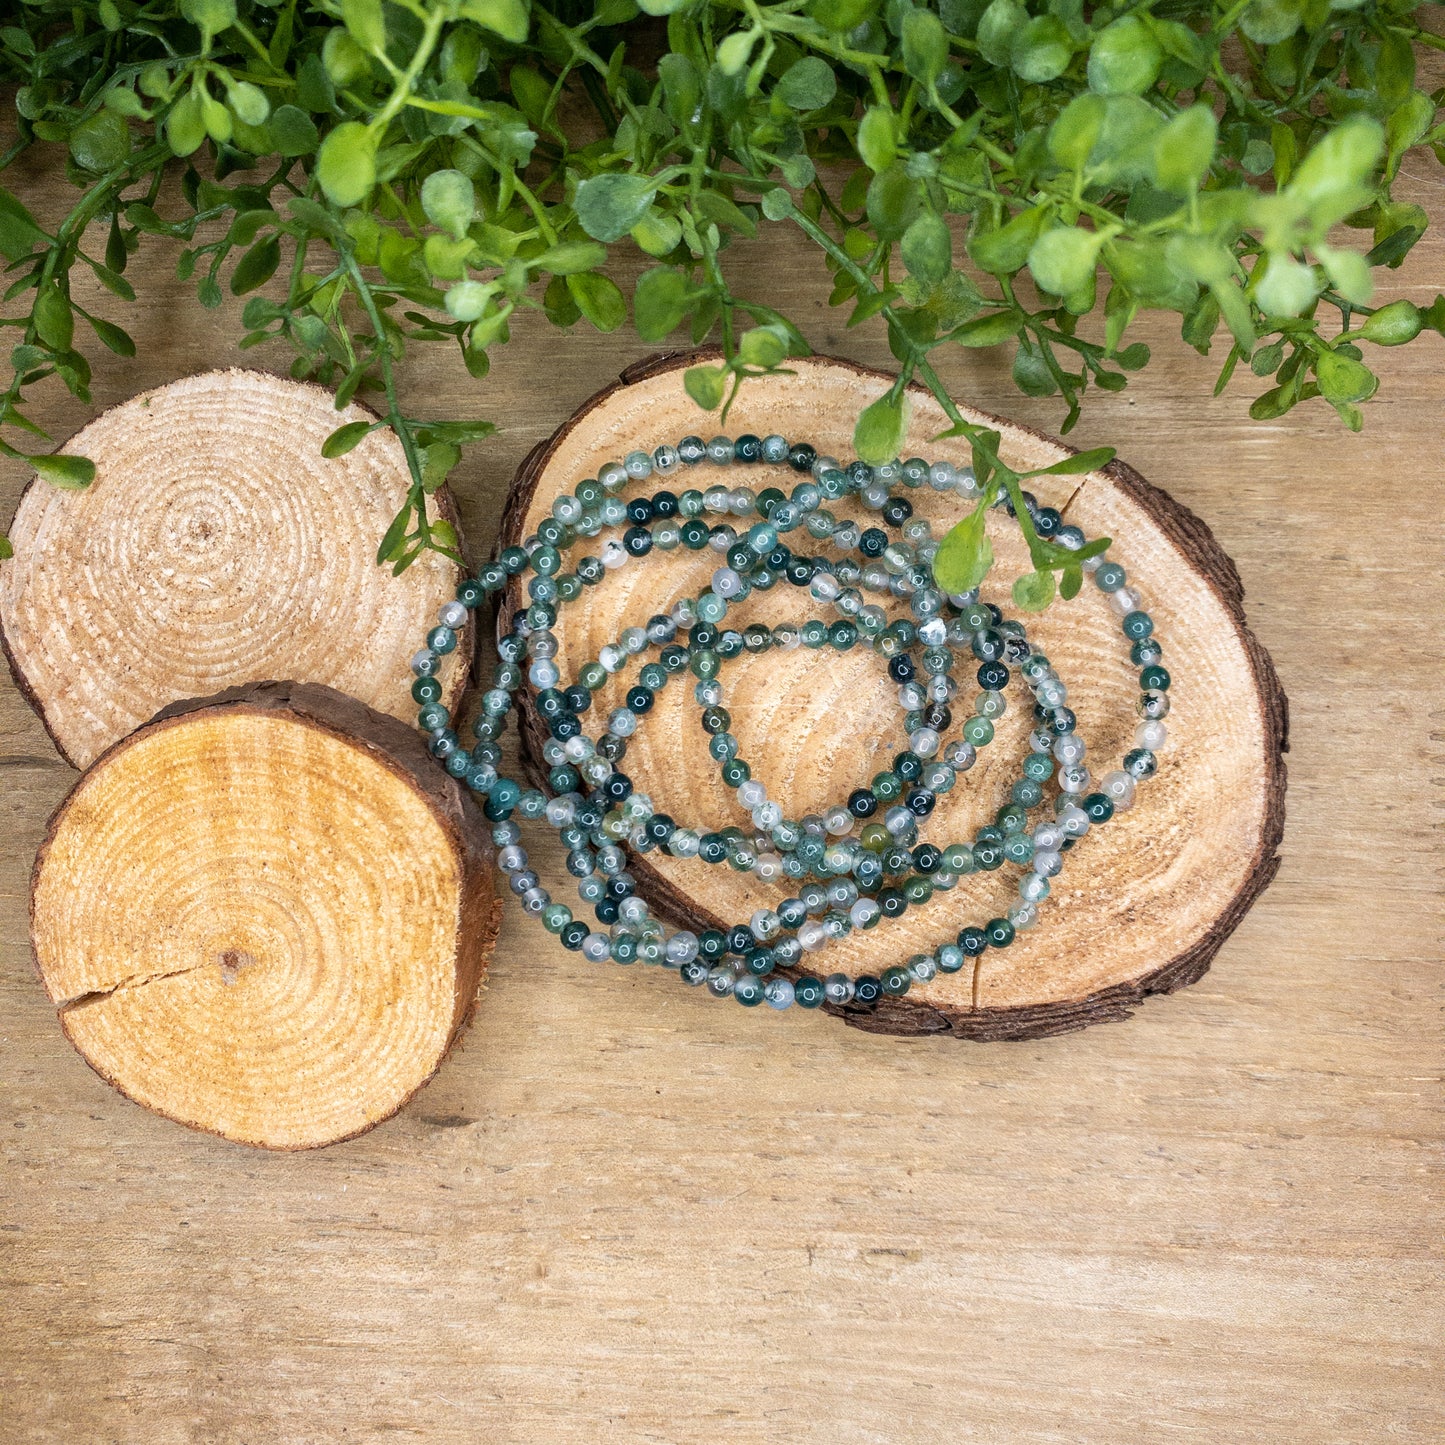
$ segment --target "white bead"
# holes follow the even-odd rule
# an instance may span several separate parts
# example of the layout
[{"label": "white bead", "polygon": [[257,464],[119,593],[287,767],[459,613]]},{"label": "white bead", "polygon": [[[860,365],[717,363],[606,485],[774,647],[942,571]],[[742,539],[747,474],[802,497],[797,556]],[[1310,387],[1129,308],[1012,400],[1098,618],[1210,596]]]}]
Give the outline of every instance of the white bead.
[{"label": "white bead", "polygon": [[828,833],[835,836],[846,835],[851,829],[854,821],[853,816],[847,808],[840,806],[836,806],[827,810],[824,816],[824,824]]},{"label": "white bead", "polygon": [[1100,789],[1112,802],[1116,810],[1125,810],[1132,806],[1136,792],[1136,780],[1125,770],[1113,770],[1104,776],[1100,784]]},{"label": "white bead", "polygon": [[609,539],[600,549],[599,558],[605,568],[609,570],[615,570],[623,566],[629,560],[629,555],[625,547],[615,539]]},{"label": "white bead", "polygon": [[1109,605],[1116,615],[1122,617],[1133,611],[1139,610],[1142,599],[1138,590],[1128,586],[1123,586],[1108,595]]},{"label": "white bead", "polygon": [[737,790],[737,796],[740,803],[750,810],[759,806],[766,801],[767,796],[765,787],[760,781],[750,779],[742,783]]},{"label": "white bead", "polygon": [[438,618],[440,625],[454,630],[458,630],[465,625],[468,617],[468,610],[461,602],[453,600],[446,603],[439,609]]},{"label": "white bead", "polygon": [[826,943],[828,936],[827,928],[817,919],[808,919],[798,930],[796,935],[799,942],[805,950],[814,951],[821,948]]},{"label": "white bead", "polygon": [[910,735],[909,744],[912,751],[920,758],[930,758],[937,752],[940,742],[939,734],[935,729],[928,727],[920,727]]},{"label": "white bead", "polygon": [[1168,734],[1166,726],[1161,722],[1153,720],[1146,720],[1137,726],[1135,732],[1135,746],[1155,753],[1160,751],[1166,743]]}]

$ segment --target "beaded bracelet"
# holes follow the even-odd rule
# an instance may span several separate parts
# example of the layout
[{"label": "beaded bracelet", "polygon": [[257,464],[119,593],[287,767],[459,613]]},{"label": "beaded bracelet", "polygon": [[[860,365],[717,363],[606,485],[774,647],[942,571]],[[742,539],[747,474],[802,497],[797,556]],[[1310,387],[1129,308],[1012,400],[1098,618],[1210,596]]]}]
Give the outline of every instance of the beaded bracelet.
[{"label": "beaded bracelet", "polygon": [[[649,642],[670,642],[681,626],[693,629],[681,664],[697,673],[696,660],[718,656],[716,627],[732,602],[785,577],[822,600],[837,602],[856,580],[907,598],[924,627],[950,608],[961,632],[965,621],[982,625],[975,593],[947,599],[935,586],[928,566],[936,549],[925,520],[912,518],[907,500],[891,495],[895,485],[922,485],[977,496],[971,473],[916,460],[874,469],[855,462],[846,471],[806,446],[790,446],[781,437],[736,439],[685,439],[679,446],[629,454],[554,503],[553,514],[523,548],[508,548],[444,606],[426,647],[413,661],[415,698],[424,704],[420,720],[434,755],[483,798],[512,888],[565,944],[591,958],[644,959],[673,964],[684,979],[749,1004],[816,1006],[820,1001],[871,1003],[883,993],[902,994],[911,984],[961,967],[964,959],[988,946],[1007,947],[1018,927],[1029,927],[1070,842],[1132,801],[1136,781],[1154,773],[1156,749],[1163,744],[1169,680],[1151,622],[1117,564],[1093,557],[1083,563],[1121,617],[1142,682],[1136,748],[1099,788],[1076,803],[1089,779],[1062,682],[1023,636],[1023,629],[988,611],[986,620],[1010,631],[974,625],[971,644],[977,657],[981,638],[995,662],[1009,650],[1036,696],[1039,726],[1030,738],[1030,758],[1059,754],[1078,790],[1063,789],[1056,802],[1057,818],[1024,833],[1027,810],[1014,800],[1009,832],[994,826],[994,834],[1028,840],[1015,850],[1033,865],[1020,888],[1024,900],[1005,918],[959,932],[958,941],[872,977],[787,980],[772,970],[885,915],[877,900],[887,894],[897,912],[930,895],[943,864],[989,866],[991,855],[964,857],[964,845],[918,845],[908,857],[917,870],[901,891],[883,885],[877,850],[863,845],[829,855],[827,816],[791,824],[780,818],[772,831],[798,840],[782,855],[819,876],[773,910],[758,910],[748,924],[696,935],[684,930],[667,935],[633,889],[619,837],[642,851],[661,845],[675,856],[690,856],[691,832],[657,816],[613,765],[625,751],[627,737],[650,708],[655,688],[642,683],[628,695],[643,707],[618,710],[599,745],[584,739],[577,718],[590,704],[590,692]],[[712,590],[677,604],[643,629],[627,629],[619,646],[579,672],[579,683],[559,692],[554,625],[559,607],[633,558],[645,556],[654,546],[726,549],[729,564],[714,574]],[[462,750],[437,699],[441,691],[432,676],[471,608],[527,568],[535,573],[528,587],[532,601],[501,645],[503,659],[474,730],[478,742],[469,754]],[[564,789],[551,799],[499,776],[497,740],[504,715],[523,682],[521,659],[532,659],[527,677],[542,697],[551,691],[564,701],[545,719],[551,734],[542,752],[554,769],[548,783],[572,782],[557,769],[579,763],[591,766],[573,775],[594,785],[591,795]],[[815,478],[794,488],[791,498],[772,488],[755,497],[748,488],[662,493],[623,505],[615,491],[655,473],[665,476],[706,460],[723,467],[733,460],[782,462]],[[569,869],[591,865],[578,890],[612,933],[592,931],[549,897],[527,865],[512,811],[553,822],[569,848]],[[882,561],[870,578],[839,563],[780,555],[779,536],[799,526]],[[919,624],[893,623],[876,607],[857,630],[901,673],[915,665],[907,650],[918,640]],[[820,504],[854,492],[892,528],[907,528],[907,540],[891,543],[880,529],[835,520]],[[582,558],[573,574],[562,574],[560,548],[630,521],[622,539],[603,543],[599,558]],[[1025,495],[1037,530],[1076,550],[1084,545],[1083,535]],[[756,510],[763,518],[741,542],[730,526],[709,527],[699,520],[703,513],[749,515]],[[713,663],[703,664],[715,677],[699,677],[696,694],[704,713],[720,705]],[[923,719],[911,717],[911,739],[924,730],[924,751],[934,742]],[[904,752],[910,766],[926,762],[917,752]],[[735,861],[724,842],[717,861]],[[845,861],[852,878],[836,877]],[[815,840],[796,857],[804,836]],[[782,645],[796,645],[783,628]],[[863,610],[856,592],[847,602]],[[760,642],[763,629],[748,630]],[[855,882],[861,858],[864,877]],[[815,621],[804,626],[830,631]]]}]

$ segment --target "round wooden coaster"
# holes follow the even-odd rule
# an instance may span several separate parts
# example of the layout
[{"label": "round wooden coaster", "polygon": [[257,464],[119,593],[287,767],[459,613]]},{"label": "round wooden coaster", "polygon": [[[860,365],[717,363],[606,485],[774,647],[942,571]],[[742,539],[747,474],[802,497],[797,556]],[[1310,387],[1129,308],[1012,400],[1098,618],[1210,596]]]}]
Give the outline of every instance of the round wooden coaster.
[{"label": "round wooden coaster", "polygon": [[[969,1039],[1032,1038],[1123,1016],[1148,995],[1196,981],[1278,868],[1285,793],[1286,700],[1268,656],[1245,624],[1240,577],[1203,522],[1121,462],[1084,476],[1039,478],[1029,488],[1091,536],[1107,535],[1154,618],[1173,680],[1168,748],[1135,805],[1073,849],[1036,926],[1003,951],[990,949],[962,971],[844,1016],[857,1027],[896,1034],[949,1032]],[[723,671],[726,701],[744,755],[792,818],[840,801],[890,763],[905,741],[895,690],[876,655],[861,647],[845,654],[801,650],[740,659]],[[550,512],[553,499],[629,451],[721,429],[683,391],[683,370],[716,353],[696,353],[643,362],[594,397],[525,460],[508,497],[501,546],[527,538]],[[1088,581],[1079,596],[1026,622],[1066,682],[1095,773],[1115,767],[1133,744],[1138,683],[1118,621]],[[723,428],[729,435],[778,433],[847,458],[856,417],[890,379],[839,359],[791,361],[792,374],[747,383]],[[629,746],[625,770],[660,810],[689,826],[710,830],[740,824],[741,814],[708,751],[689,686],[667,688]],[[630,564],[563,612],[559,664],[566,679],[622,631],[706,588],[718,556],[679,549]],[[904,916],[807,958],[812,972],[873,972],[953,940],[960,927],[1002,915],[1017,898],[1017,869],[972,875]],[[695,928],[737,923],[787,894],[728,868],[651,853],[633,860],[639,891],[667,917]],[[940,804],[922,832],[937,842],[968,841],[1004,800],[1032,721],[1013,687],[994,742]],[[1073,450],[1026,427],[964,407],[966,417],[1000,431],[1004,458],[1019,469],[1053,463]],[[995,512],[988,525],[998,561],[982,593],[1014,616],[1008,587],[1029,564],[1014,522]],[[919,388],[914,394],[907,453],[968,463],[966,442],[929,440],[948,426],[937,403]],[[801,590],[781,584],[729,612],[729,623],[801,621],[824,611]],[[939,535],[962,514],[958,497],[923,488],[906,494]],[[732,485],[789,487],[798,478],[788,470],[754,466],[732,472]],[[631,670],[612,677],[588,715],[596,720],[621,702]],[[523,724],[534,780],[542,735],[533,720]],[[674,485],[714,485],[720,474],[704,466]],[[970,670],[959,669],[960,697],[966,710],[975,691]]]}]

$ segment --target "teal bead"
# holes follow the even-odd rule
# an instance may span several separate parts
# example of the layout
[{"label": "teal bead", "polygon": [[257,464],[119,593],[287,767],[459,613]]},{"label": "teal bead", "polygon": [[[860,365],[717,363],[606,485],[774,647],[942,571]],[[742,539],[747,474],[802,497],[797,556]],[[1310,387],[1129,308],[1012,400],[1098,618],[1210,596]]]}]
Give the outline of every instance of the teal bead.
[{"label": "teal bead", "polygon": [[764,983],[757,977],[748,972],[736,980],[733,990],[733,995],[738,1002],[745,1007],[754,1007],[761,1003],[764,997]]},{"label": "teal bead", "polygon": [[972,872],[974,868],[974,857],[973,850],[968,844],[954,844],[944,849],[941,860],[941,866],[944,871],[957,876],[962,876]]},{"label": "teal bead", "polygon": [[425,732],[434,732],[447,726],[450,720],[450,715],[448,709],[438,703],[430,703],[422,708],[418,715],[418,726]]},{"label": "teal bead", "polygon": [[704,523],[698,520],[689,520],[683,524],[680,530],[680,538],[684,546],[690,550],[699,551],[705,549],[709,544],[711,533],[709,527]]},{"label": "teal bead", "polygon": [[1021,769],[1026,779],[1041,783],[1048,780],[1052,776],[1054,769],[1054,761],[1048,754],[1030,752],[1022,762]]},{"label": "teal bead", "polygon": [[449,627],[439,626],[432,629],[427,635],[427,644],[430,649],[440,655],[447,654],[455,650],[457,643],[457,634]]},{"label": "teal bead", "polygon": [[1150,636],[1155,628],[1152,618],[1146,613],[1142,611],[1134,611],[1126,615],[1121,624],[1124,635],[1132,640],[1141,640]]},{"label": "teal bead", "polygon": [[425,676],[416,678],[412,685],[411,691],[413,699],[420,704],[432,703],[438,701],[442,695],[441,683],[435,677]]},{"label": "teal bead", "polygon": [[723,779],[729,786],[736,788],[750,779],[751,775],[749,765],[744,761],[734,758],[725,763],[721,770]]},{"label": "teal bead", "polygon": [[477,607],[485,597],[485,589],[479,579],[468,579],[459,584],[456,590],[456,599],[470,609]]},{"label": "teal bead", "polygon": [[828,626],[824,623],[815,619],[811,619],[802,626],[800,634],[803,645],[811,649],[816,649],[822,647],[828,639]]},{"label": "teal bead", "polygon": [[872,781],[871,792],[882,802],[892,802],[902,795],[904,784],[896,774],[889,770],[876,775]]},{"label": "teal bead", "polygon": [[825,993],[823,982],[815,977],[805,976],[795,981],[794,988],[794,1002],[804,1008],[816,1008],[824,1001]]},{"label": "teal bead", "polygon": [[549,577],[561,569],[561,556],[555,547],[545,545],[537,548],[532,554],[530,560],[532,568],[540,576]]},{"label": "teal bead", "polygon": [[1143,668],[1140,673],[1140,687],[1144,690],[1168,691],[1171,681],[1170,675],[1164,667],[1156,664]]},{"label": "teal bead", "polygon": [[549,933],[558,934],[568,924],[573,921],[572,910],[565,905],[553,903],[543,909],[541,918],[543,925]]},{"label": "teal bead", "polygon": [[1125,569],[1115,562],[1102,561],[1094,574],[1095,585],[1102,591],[1108,593],[1116,591],[1127,581]]},{"label": "teal bead", "polygon": [[711,590],[704,593],[697,599],[696,606],[697,616],[701,621],[712,623],[721,621],[726,615],[728,608],[727,602]]},{"label": "teal bead", "polygon": [[1008,861],[1018,865],[1025,865],[1032,861],[1036,849],[1032,837],[1024,833],[1016,833],[1007,838],[1003,846],[1003,852]]},{"label": "teal bead", "polygon": [[928,901],[934,892],[932,882],[927,877],[912,877],[904,885],[904,894],[910,904],[920,904]]},{"label": "teal bead", "polygon": [[995,918],[986,923],[984,931],[988,944],[995,948],[1004,948],[1011,944],[1015,936],[1014,926],[1005,918]]},{"label": "teal bead", "polygon": [[1037,806],[1042,800],[1044,790],[1038,781],[1026,777],[1014,783],[1011,794],[1013,802],[1024,808],[1031,808]]},{"label": "teal bead", "polygon": [[619,964],[629,964],[636,960],[637,954],[637,941],[629,935],[620,935],[612,940],[610,948],[612,959]]},{"label": "teal bead", "polygon": [[828,638],[831,644],[839,651],[846,651],[850,649],[856,644],[858,637],[858,629],[852,623],[845,621],[839,621],[832,624],[828,630]]},{"label": "teal bead", "polygon": [[578,682],[592,693],[601,689],[607,680],[608,674],[599,662],[592,661],[583,665],[578,674]]}]

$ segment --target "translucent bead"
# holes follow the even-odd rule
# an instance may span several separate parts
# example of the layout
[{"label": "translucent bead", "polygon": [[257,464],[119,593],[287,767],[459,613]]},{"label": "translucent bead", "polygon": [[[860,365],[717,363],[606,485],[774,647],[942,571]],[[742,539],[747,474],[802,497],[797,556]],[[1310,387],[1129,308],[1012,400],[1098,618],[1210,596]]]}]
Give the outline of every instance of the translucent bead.
[{"label": "translucent bead", "polygon": [[726,465],[734,460],[734,443],[727,437],[719,435],[708,441],[706,449],[708,460],[716,465]]},{"label": "translucent bead", "polygon": [[923,983],[931,981],[938,973],[938,963],[931,955],[921,954],[911,957],[907,966],[912,979],[916,982]]},{"label": "translucent bead", "polygon": [[619,737],[628,737],[634,734],[638,725],[638,719],[636,714],[625,708],[618,708],[610,715],[608,723],[608,731]]},{"label": "translucent bead", "polygon": [[653,472],[653,457],[645,451],[639,450],[630,453],[625,457],[623,465],[630,479],[637,481],[645,480]]},{"label": "translucent bead", "polygon": [[443,604],[438,613],[438,620],[440,625],[450,630],[455,631],[463,627],[467,621],[468,611],[463,603],[453,600]]},{"label": "translucent bead", "polygon": [[1126,586],[1122,586],[1108,594],[1109,604],[1112,611],[1121,618],[1129,613],[1139,609],[1142,599],[1140,594],[1136,589]]},{"label": "translucent bead", "polygon": [[529,678],[533,685],[540,689],[551,688],[560,680],[560,674],[558,669],[552,661],[545,659],[541,659],[533,663],[529,671]]},{"label": "translucent bead", "polygon": [[966,741],[959,740],[949,744],[944,751],[944,760],[959,772],[968,771],[974,764],[977,757],[976,747]]},{"label": "translucent bead", "polygon": [[921,758],[931,758],[938,750],[940,743],[939,735],[935,729],[925,726],[917,729],[910,735],[909,744],[912,751]]},{"label": "translucent bead", "polygon": [[726,997],[732,993],[736,983],[736,978],[729,966],[722,964],[717,964],[711,969],[707,978],[707,986],[710,992],[718,997]]},{"label": "translucent bead", "polygon": [[1147,690],[1141,694],[1136,704],[1136,713],[1144,719],[1158,721],[1168,716],[1170,709],[1170,699],[1166,692],[1158,690]]},{"label": "translucent bead", "polygon": [[823,824],[828,834],[836,836],[846,835],[851,830],[854,820],[853,816],[847,808],[840,806],[836,806],[827,810],[823,816]]},{"label": "translucent bead", "polygon": [[628,473],[626,467],[620,462],[613,461],[604,464],[598,471],[598,480],[604,488],[610,491],[614,491],[624,486],[628,479]]},{"label": "translucent bead", "polygon": [[762,942],[775,936],[781,930],[781,923],[778,914],[770,909],[757,909],[751,916],[749,926],[755,938]]},{"label": "translucent bead", "polygon": [[604,568],[610,571],[620,568],[629,560],[629,554],[623,544],[614,538],[604,543],[599,552],[599,558]]},{"label": "translucent bead", "polygon": [[1032,871],[1024,874],[1019,884],[1019,892],[1024,901],[1037,902],[1042,901],[1048,897],[1050,892],[1050,885],[1046,877],[1040,873]]},{"label": "translucent bead", "polygon": [[428,648],[418,651],[412,658],[410,664],[411,671],[418,677],[433,676],[438,671],[440,664],[440,659],[436,653]]},{"label": "translucent bead", "polygon": [[1137,785],[1134,778],[1127,772],[1121,769],[1109,772],[1100,781],[1100,789],[1110,800],[1118,811],[1126,810],[1132,805],[1135,799]]},{"label": "translucent bead", "polygon": [[809,919],[798,930],[796,935],[800,944],[805,950],[814,951],[824,946],[828,939],[828,931],[824,924],[816,919]]},{"label": "translucent bead", "polygon": [[677,449],[670,445],[664,444],[654,450],[652,458],[654,468],[660,475],[669,475],[677,471],[680,466],[680,457]]},{"label": "translucent bead", "polygon": [[1023,901],[1008,910],[1008,918],[1016,930],[1022,931],[1032,927],[1038,920],[1039,912],[1037,904],[1033,902]]},{"label": "translucent bead", "polygon": [[775,434],[762,439],[762,456],[765,461],[776,464],[787,460],[789,449],[789,444],[786,438]]},{"label": "translucent bead", "polygon": [[497,855],[497,864],[504,872],[511,873],[519,871],[526,867],[528,860],[528,856],[524,848],[514,845],[510,845],[501,849]]},{"label": "translucent bead", "polygon": [[610,941],[606,935],[599,933],[590,933],[583,941],[581,952],[586,959],[593,962],[606,962],[610,955]]},{"label": "translucent bead", "polygon": [[1060,788],[1064,792],[1070,794],[1081,794],[1087,790],[1090,780],[1089,768],[1081,764],[1069,764],[1061,767],[1057,775]]},{"label": "translucent bead", "polygon": [[783,859],[775,853],[760,853],[757,858],[752,871],[761,881],[770,883],[780,881],[784,875]]},{"label": "translucent bead", "polygon": [[769,1007],[779,1011],[786,1009],[794,1003],[795,991],[793,983],[784,977],[775,976],[768,979],[764,987],[764,998]]},{"label": "translucent bead", "polygon": [[1063,861],[1062,853],[1053,849],[1036,849],[1031,866],[1033,871],[1043,877],[1048,878],[1056,876],[1062,871]]},{"label": "translucent bead", "polygon": [[1163,748],[1167,740],[1167,729],[1161,721],[1144,721],[1137,726],[1134,734],[1136,747],[1155,753]]},{"label": "translucent bead", "polygon": [[957,470],[951,462],[945,461],[936,461],[929,467],[929,485],[936,491],[947,491],[954,488],[958,479]]},{"label": "translucent bead", "polygon": [[751,779],[742,783],[737,790],[737,796],[740,803],[746,808],[751,809],[759,806],[766,801],[767,794],[763,784]]},{"label": "translucent bead", "polygon": [[1052,752],[1056,761],[1062,765],[1069,765],[1081,762],[1085,755],[1086,747],[1084,741],[1076,734],[1068,733],[1059,736],[1053,741]]}]

